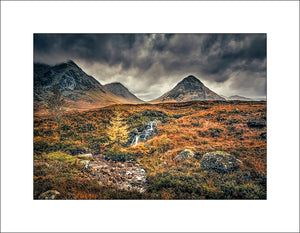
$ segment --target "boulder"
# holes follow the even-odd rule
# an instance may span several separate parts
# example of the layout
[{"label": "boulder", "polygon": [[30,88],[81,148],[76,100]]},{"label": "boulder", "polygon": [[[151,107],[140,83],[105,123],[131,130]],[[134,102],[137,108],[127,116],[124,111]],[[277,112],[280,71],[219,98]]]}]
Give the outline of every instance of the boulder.
[{"label": "boulder", "polygon": [[38,199],[43,199],[47,200],[47,199],[51,200],[56,199],[56,196],[60,194],[57,190],[49,190],[41,194],[40,195]]},{"label": "boulder", "polygon": [[182,151],[173,159],[176,160],[181,161],[187,159],[187,158],[191,158],[194,157],[194,153],[190,150],[188,149],[186,149]]},{"label": "boulder", "polygon": [[233,156],[227,153],[220,151],[216,151],[218,152],[209,152],[203,155],[202,159],[201,160],[201,168],[202,168],[206,170],[211,170],[215,171],[219,173],[225,173],[230,172],[238,168],[239,166],[242,162]]}]

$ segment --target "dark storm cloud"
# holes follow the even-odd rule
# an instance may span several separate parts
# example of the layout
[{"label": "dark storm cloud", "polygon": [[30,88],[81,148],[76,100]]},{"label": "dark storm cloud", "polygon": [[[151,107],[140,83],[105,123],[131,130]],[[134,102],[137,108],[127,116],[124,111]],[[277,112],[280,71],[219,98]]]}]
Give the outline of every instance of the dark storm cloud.
[{"label": "dark storm cloud", "polygon": [[93,34],[35,34],[34,39],[34,48],[37,61],[41,55],[55,54],[60,55],[63,60],[65,56],[68,56],[79,59],[83,59],[90,62],[105,62],[110,65],[114,65],[119,63],[124,62],[124,66],[128,66],[128,61],[123,59],[124,57],[124,51],[127,51],[131,49],[134,43],[135,39],[135,35],[125,35]]},{"label": "dark storm cloud", "polygon": [[[266,34],[261,34],[34,34],[34,61],[54,64],[71,59],[75,61],[101,82],[120,81],[128,85],[133,85],[132,90],[145,96],[154,98],[159,94],[170,89],[186,75],[193,74],[205,81],[218,90],[220,85],[225,84],[221,94],[230,94],[230,89],[226,90],[225,86],[247,91],[247,95],[265,95],[266,83]],[[233,85],[228,85],[234,81]]]}]

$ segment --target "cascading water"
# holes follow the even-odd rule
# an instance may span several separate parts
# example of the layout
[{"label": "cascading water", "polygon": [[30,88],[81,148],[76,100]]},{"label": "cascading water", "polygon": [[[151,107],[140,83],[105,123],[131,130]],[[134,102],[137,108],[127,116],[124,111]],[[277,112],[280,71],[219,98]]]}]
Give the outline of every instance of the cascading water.
[{"label": "cascading water", "polygon": [[136,135],[132,144],[134,145],[132,146],[136,146],[138,144],[139,136],[140,135]]},{"label": "cascading water", "polygon": [[150,130],[153,131],[153,126],[154,122],[152,120],[150,123]]},{"label": "cascading water", "polygon": [[139,143],[138,142],[142,140],[144,142],[145,142],[154,136],[157,132],[157,131],[156,127],[159,122],[160,124],[160,121],[156,120],[154,121],[149,121],[145,126],[141,132],[137,132],[139,133],[133,138],[132,145],[135,146]]}]

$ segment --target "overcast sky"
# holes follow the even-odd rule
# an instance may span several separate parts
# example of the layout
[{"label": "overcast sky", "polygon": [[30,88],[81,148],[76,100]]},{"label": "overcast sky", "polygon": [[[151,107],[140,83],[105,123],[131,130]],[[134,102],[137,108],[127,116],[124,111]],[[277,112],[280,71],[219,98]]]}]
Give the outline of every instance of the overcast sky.
[{"label": "overcast sky", "polygon": [[155,99],[171,89],[185,77],[191,74],[197,77],[209,88],[218,94],[227,96],[238,95],[249,97],[266,97],[266,34],[34,34],[34,61],[53,65],[72,60],[88,74],[93,76],[103,85],[112,82],[120,82],[139,98],[146,101]]}]

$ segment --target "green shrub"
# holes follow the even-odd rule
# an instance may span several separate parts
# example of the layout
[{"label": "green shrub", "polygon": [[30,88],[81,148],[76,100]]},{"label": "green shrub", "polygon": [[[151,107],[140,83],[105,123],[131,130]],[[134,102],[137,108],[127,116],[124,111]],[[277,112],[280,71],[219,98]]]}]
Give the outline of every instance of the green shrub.
[{"label": "green shrub", "polygon": [[44,141],[37,141],[39,142],[35,142],[34,145],[34,149],[35,153],[40,154],[44,152],[47,152],[48,151],[50,147],[48,143]]},{"label": "green shrub", "polygon": [[67,162],[73,162],[75,161],[75,157],[65,153],[58,151],[56,152],[50,153],[46,155],[44,155],[44,158],[47,160],[54,160],[60,162],[66,163]]},{"label": "green shrub", "polygon": [[106,159],[109,160],[109,159],[114,161],[121,162],[130,161],[134,161],[136,159],[136,155],[134,153],[118,151],[114,152],[113,150],[106,150],[105,155]]}]

